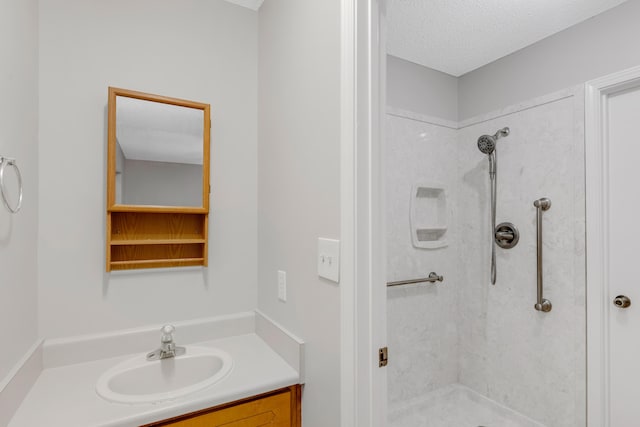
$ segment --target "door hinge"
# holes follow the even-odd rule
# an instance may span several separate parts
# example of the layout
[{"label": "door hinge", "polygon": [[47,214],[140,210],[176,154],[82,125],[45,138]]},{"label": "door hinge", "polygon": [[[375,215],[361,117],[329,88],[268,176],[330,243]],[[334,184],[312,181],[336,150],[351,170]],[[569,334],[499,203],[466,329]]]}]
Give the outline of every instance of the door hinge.
[{"label": "door hinge", "polygon": [[383,367],[387,366],[388,362],[388,347],[384,347],[379,349],[379,354],[378,352],[379,358],[379,367]]}]

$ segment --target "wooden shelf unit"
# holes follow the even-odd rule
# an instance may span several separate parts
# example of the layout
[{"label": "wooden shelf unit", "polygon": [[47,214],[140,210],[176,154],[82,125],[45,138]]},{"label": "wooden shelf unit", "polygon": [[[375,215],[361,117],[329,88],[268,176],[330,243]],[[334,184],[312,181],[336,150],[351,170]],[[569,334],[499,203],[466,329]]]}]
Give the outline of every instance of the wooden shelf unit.
[{"label": "wooden shelf unit", "polygon": [[[193,266],[206,266],[208,261],[208,222],[210,191],[210,145],[211,125],[210,104],[119,88],[109,87],[108,95],[107,177],[106,271],[149,268]],[[160,104],[181,107],[183,111],[202,112],[202,140],[201,159],[202,171],[200,181],[202,192],[201,204],[193,202],[194,206],[178,206],[126,204],[117,203],[116,188],[116,174],[124,173],[123,169],[117,172],[118,152],[124,157],[124,149],[118,147],[117,123],[119,114],[124,114],[122,110],[118,113],[117,103],[125,99],[142,101],[146,105]],[[133,120],[153,135],[154,128],[146,129],[150,122],[138,121],[135,115],[124,115],[124,120]],[[145,108],[146,112],[158,112],[157,107],[151,109]],[[151,157],[137,160],[162,161]],[[190,182],[195,186],[197,182],[193,178]],[[148,142],[153,146],[154,139]],[[121,184],[125,178],[120,176]]]},{"label": "wooden shelf unit", "polygon": [[208,246],[207,232],[208,214],[204,213],[172,213],[139,211],[132,207],[129,211],[118,210],[107,212],[107,271],[116,270],[192,266],[206,266]]}]

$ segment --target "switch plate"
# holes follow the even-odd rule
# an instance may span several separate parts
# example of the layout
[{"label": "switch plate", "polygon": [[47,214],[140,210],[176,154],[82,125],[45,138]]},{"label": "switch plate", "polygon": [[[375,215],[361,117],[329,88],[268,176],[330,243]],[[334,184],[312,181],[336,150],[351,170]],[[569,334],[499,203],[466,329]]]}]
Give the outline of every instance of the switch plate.
[{"label": "switch plate", "polygon": [[340,241],[332,239],[320,238],[318,240],[318,275],[334,282],[339,283],[340,259]]},{"label": "switch plate", "polygon": [[286,272],[278,270],[278,299],[281,301],[286,302],[287,298],[286,285]]}]

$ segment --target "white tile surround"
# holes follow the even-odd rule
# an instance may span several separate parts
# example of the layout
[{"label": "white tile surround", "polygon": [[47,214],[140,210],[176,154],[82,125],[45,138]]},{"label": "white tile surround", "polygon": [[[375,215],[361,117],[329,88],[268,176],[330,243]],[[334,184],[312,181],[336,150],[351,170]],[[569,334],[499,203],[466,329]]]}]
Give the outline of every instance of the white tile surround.
[{"label": "white tile surround", "polygon": [[386,152],[387,258],[387,280],[392,281],[425,277],[432,271],[444,276],[444,282],[432,285],[412,285],[388,288],[388,345],[390,350],[389,379],[389,398],[392,405],[457,381],[457,352],[458,322],[455,315],[458,311],[457,294],[459,279],[456,257],[458,249],[456,208],[457,203],[451,199],[447,201],[448,215],[447,222],[450,226],[445,237],[449,243],[447,247],[434,250],[413,248],[409,226],[411,185],[427,182],[439,182],[445,186],[448,199],[457,194],[456,130],[389,115],[386,122],[387,141]]},{"label": "white tile surround", "polygon": [[[444,275],[445,282],[435,285],[416,285],[388,290],[388,326],[390,354],[389,377],[389,402],[391,412],[442,387],[458,383],[547,426],[576,427],[585,425],[585,349],[584,154],[583,150],[584,102],[582,88],[572,88],[453,125],[449,122],[389,108],[386,123],[387,225],[388,281],[421,276],[432,270]],[[435,250],[415,249],[411,246],[408,221],[409,191],[412,184],[436,180],[448,186],[450,212],[449,247]],[[490,233],[488,162],[475,146],[478,136],[492,133],[504,126],[511,127],[511,136],[498,142],[498,189],[497,222],[512,221],[521,231],[520,243],[512,250],[497,249],[498,280],[495,287],[489,284]],[[545,296],[553,302],[553,311],[541,314],[533,309],[536,293],[535,199],[544,196],[552,199],[552,208],[544,214],[545,238]],[[449,424],[428,424],[439,427]]]}]

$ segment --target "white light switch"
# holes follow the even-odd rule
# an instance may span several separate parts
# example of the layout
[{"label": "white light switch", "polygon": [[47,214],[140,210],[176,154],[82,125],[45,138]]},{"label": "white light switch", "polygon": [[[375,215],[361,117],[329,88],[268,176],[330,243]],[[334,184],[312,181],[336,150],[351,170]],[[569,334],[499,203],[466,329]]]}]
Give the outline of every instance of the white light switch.
[{"label": "white light switch", "polygon": [[318,275],[329,280],[339,283],[340,259],[340,241],[332,239],[318,238]]},{"label": "white light switch", "polygon": [[278,271],[278,299],[284,302],[286,302],[287,297],[286,286],[286,272],[282,271]]}]

